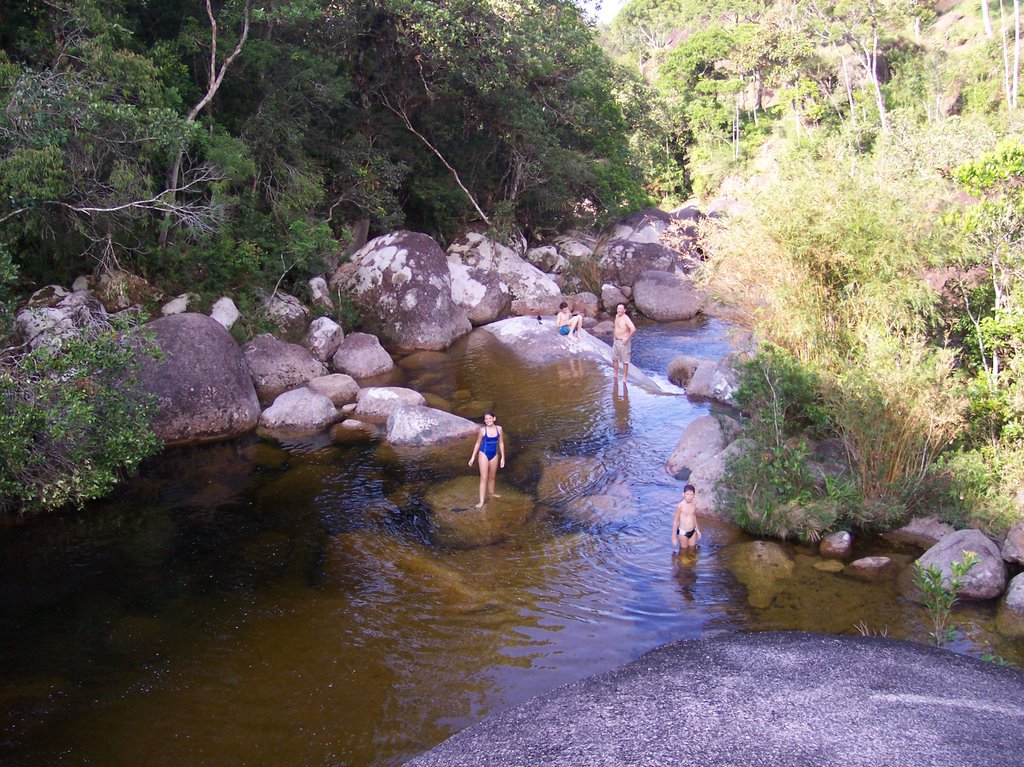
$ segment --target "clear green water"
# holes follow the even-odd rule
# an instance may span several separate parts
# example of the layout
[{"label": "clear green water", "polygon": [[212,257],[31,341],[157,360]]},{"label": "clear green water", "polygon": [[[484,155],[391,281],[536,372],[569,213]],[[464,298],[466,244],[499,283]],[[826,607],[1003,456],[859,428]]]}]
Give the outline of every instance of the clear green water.
[{"label": "clear green water", "polygon": [[[669,394],[614,388],[610,370],[577,360],[530,370],[479,331],[450,351],[448,362],[406,374],[403,381],[471,410],[493,406],[507,433],[509,462],[499,481],[532,496],[544,465],[566,459],[588,463],[599,486],[623,497],[621,519],[602,525],[572,521],[560,500],[538,505],[527,525],[496,545],[466,550],[438,546],[424,493],[450,478],[476,475],[466,464],[470,443],[442,451],[396,451],[378,443],[340,447],[316,441],[284,446],[255,439],[167,453],[110,499],[79,512],[0,530],[0,763],[23,765],[396,765],[490,713],[567,682],[620,665],[667,641],[747,630],[794,629],[853,634],[857,622],[895,638],[924,639],[927,631],[920,608],[899,598],[894,583],[867,584],[816,569],[813,551],[792,548],[795,573],[755,599],[729,567],[733,550],[749,539],[725,525],[708,520],[697,557],[681,561],[670,553],[669,523],[682,483],[668,476],[663,467],[685,425],[709,408],[689,401],[665,380],[666,363],[678,354],[721,355],[726,329],[714,322],[644,327],[634,343],[634,363],[660,381]],[[1024,649],[993,631],[994,605],[980,605],[958,613],[966,626],[954,649],[979,654],[988,650],[1024,664]],[[859,541],[857,554],[890,551],[876,541]],[[907,562],[918,552],[896,552]]]}]

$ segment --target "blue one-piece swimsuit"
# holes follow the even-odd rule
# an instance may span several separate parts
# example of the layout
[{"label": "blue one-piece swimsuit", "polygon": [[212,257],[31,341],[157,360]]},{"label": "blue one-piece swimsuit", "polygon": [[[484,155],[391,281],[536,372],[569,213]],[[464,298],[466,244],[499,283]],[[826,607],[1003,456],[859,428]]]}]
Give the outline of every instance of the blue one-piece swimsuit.
[{"label": "blue one-piece swimsuit", "polygon": [[486,457],[489,461],[496,456],[498,447],[499,435],[497,432],[493,437],[487,435],[486,427],[485,426],[484,433],[481,445],[480,450]]}]

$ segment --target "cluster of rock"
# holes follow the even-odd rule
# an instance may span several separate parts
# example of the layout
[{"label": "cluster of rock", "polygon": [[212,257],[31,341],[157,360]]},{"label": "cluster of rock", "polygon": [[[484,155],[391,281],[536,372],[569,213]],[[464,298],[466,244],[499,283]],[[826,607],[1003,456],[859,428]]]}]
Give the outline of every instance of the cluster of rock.
[{"label": "cluster of rock", "polygon": [[[239,348],[228,331],[240,316],[229,296],[216,301],[208,316],[189,311],[194,298],[186,293],[164,304],[161,318],[145,326],[155,337],[163,357],[145,362],[144,383],[159,398],[158,435],[171,444],[230,438],[259,426],[274,432],[316,432],[348,417],[391,418],[380,406],[371,417],[364,402],[380,395],[363,395],[356,381],[386,374],[395,364],[385,347],[400,353],[444,349],[476,326],[511,316],[553,315],[566,299],[595,326],[600,313],[630,300],[640,313],[657,320],[693,318],[705,306],[690,276],[699,260],[696,223],[702,215],[692,207],[671,214],[656,210],[638,213],[613,226],[599,239],[573,231],[535,249],[521,241],[506,245],[471,231],[444,250],[427,235],[405,231],[392,232],[369,241],[325,279],[317,276],[309,284],[314,303],[332,310],[334,294],[349,296],[361,312],[369,333],[346,333],[327,316],[310,321],[311,311],[295,298],[278,292],[264,300],[264,311],[292,343],[270,336],[259,337]],[[16,317],[17,332],[29,347],[58,342],[81,327],[106,323],[107,312],[132,307],[147,298],[145,284],[125,272],[95,283],[83,276],[70,291],[52,286],[36,293]],[[449,415],[419,410],[404,413],[388,426],[388,439],[413,442],[450,439],[470,429]],[[603,284],[601,297],[581,290],[581,263],[596,269]],[[424,403],[402,400],[403,406],[424,408]]]}]

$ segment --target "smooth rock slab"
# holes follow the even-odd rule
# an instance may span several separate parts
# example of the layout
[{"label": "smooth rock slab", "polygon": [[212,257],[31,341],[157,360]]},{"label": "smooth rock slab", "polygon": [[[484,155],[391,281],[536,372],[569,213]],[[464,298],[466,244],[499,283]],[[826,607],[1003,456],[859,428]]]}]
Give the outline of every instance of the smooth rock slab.
[{"label": "smooth rock slab", "polygon": [[928,646],[874,637],[825,636],[791,631],[722,636],[667,644],[618,669],[568,685],[487,718],[408,763],[406,767],[583,767],[697,765],[704,767],[893,767],[1019,764],[1022,751],[1020,733],[1024,723],[1024,673]]}]

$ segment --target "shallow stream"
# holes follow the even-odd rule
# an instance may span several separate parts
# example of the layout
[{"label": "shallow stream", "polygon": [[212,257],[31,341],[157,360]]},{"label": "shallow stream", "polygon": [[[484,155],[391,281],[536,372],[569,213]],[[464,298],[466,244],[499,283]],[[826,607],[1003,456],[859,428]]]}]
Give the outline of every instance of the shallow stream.
[{"label": "shallow stream", "polygon": [[[468,414],[493,406],[506,433],[508,462],[498,486],[535,496],[544,467],[570,458],[586,466],[592,489],[625,499],[612,520],[583,522],[564,512],[576,492],[570,481],[561,498],[538,503],[527,524],[494,545],[464,550],[440,545],[424,496],[441,482],[466,476],[469,506],[474,502],[476,469],[466,466],[470,448],[398,451],[379,443],[339,446],[316,440],[284,445],[253,439],[166,453],[109,499],[83,510],[0,530],[0,763],[24,765],[397,765],[485,715],[565,683],[624,664],[663,642],[739,631],[789,629],[847,633],[864,630],[923,641],[927,635],[923,610],[899,597],[894,583],[869,584],[817,569],[814,550],[789,546],[796,569],[771,589],[749,581],[732,562],[748,538],[726,525],[705,520],[698,554],[681,560],[670,553],[670,520],[683,485],[663,469],[684,427],[710,407],[690,401],[664,377],[668,362],[680,353],[717,358],[727,350],[725,325],[714,321],[642,327],[633,344],[633,361],[665,389],[661,394],[613,383],[610,369],[576,358],[540,368],[525,366],[481,330],[397,381],[437,395]],[[953,649],[1024,663],[1024,649],[993,632],[994,604],[959,611],[964,627]],[[868,540],[857,542],[857,555],[886,551],[906,563],[919,553]]]}]

